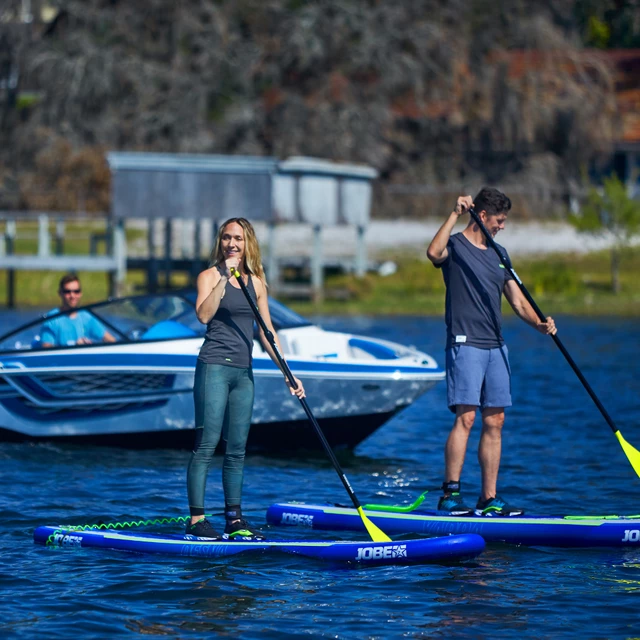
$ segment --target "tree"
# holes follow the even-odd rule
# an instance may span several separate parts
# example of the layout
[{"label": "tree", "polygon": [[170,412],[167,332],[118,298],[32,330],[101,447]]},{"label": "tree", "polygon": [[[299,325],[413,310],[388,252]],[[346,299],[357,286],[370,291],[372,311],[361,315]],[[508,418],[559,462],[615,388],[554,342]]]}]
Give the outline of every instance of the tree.
[{"label": "tree", "polygon": [[579,232],[595,235],[612,236],[611,257],[611,283],[614,293],[620,293],[619,267],[621,255],[624,249],[631,246],[633,238],[640,233],[640,201],[629,196],[626,185],[615,175],[604,179],[602,188],[590,187],[586,201],[580,214],[570,216],[570,221]]}]

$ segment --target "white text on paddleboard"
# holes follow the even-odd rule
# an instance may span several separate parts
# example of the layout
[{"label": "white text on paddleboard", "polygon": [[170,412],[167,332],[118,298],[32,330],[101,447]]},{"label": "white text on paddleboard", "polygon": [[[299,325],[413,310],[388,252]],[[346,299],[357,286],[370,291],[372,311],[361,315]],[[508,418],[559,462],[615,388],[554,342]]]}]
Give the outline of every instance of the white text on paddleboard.
[{"label": "white text on paddleboard", "polygon": [[58,533],[54,533],[54,541],[56,545],[63,546],[81,546],[82,537],[74,535]]},{"label": "white text on paddleboard", "polygon": [[622,540],[624,542],[638,542],[640,539],[640,530],[625,530],[625,534]]},{"label": "white text on paddleboard", "polygon": [[300,526],[304,526],[313,527],[313,515],[300,514],[294,513],[283,513],[281,517],[281,524],[295,525]]},{"label": "white text on paddleboard", "polygon": [[406,545],[385,545],[387,546],[371,547],[358,547],[356,560],[375,560],[393,558],[406,558],[407,554]]}]

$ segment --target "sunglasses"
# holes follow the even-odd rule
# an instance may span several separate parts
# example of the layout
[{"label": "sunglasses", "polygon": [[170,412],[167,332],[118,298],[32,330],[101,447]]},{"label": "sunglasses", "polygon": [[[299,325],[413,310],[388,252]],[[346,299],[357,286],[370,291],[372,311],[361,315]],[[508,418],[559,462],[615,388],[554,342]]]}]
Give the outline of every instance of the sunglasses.
[{"label": "sunglasses", "polygon": [[80,289],[62,289],[61,292],[66,295],[67,294],[80,294],[82,290]]}]

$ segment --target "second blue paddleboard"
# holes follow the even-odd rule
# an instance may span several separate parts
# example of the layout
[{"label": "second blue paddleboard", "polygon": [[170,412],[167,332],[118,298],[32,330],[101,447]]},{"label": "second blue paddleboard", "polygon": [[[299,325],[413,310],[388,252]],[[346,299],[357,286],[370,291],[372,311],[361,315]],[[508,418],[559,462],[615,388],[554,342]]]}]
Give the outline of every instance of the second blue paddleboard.
[{"label": "second blue paddleboard", "polygon": [[[388,534],[406,534],[411,533],[420,535],[469,534],[479,534],[488,542],[503,542],[524,545],[566,547],[609,547],[640,546],[640,516],[563,516],[485,517],[478,516],[464,517],[438,516],[435,511],[417,510],[407,513],[388,512],[365,509],[365,513],[371,521]],[[280,503],[270,506],[267,512],[267,520],[270,524],[283,525],[293,525],[328,530],[364,530],[362,520],[355,509],[330,505],[319,505],[299,503]]]}]

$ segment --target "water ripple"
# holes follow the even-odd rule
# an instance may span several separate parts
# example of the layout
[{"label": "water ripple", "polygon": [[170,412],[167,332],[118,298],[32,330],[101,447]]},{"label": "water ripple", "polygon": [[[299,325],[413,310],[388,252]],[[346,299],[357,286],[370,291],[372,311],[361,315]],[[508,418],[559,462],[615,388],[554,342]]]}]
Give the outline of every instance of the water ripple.
[{"label": "water ripple", "polygon": [[[166,558],[88,549],[47,549],[32,544],[32,531],[38,524],[79,523],[186,515],[185,469],[188,455],[182,451],[138,451],[66,445],[0,443],[3,472],[0,481],[0,547],[2,554],[0,625],[2,637],[23,639],[80,635],[86,638],[124,637],[195,638],[210,636],[241,638],[512,638],[516,636],[538,638],[631,638],[639,635],[640,550],[590,549],[577,550],[492,546],[474,562],[404,567],[344,568],[277,554],[215,559]],[[512,351],[514,405],[507,415],[500,490],[533,513],[640,512],[640,483],[601,416],[555,347],[518,322],[506,322],[505,333]],[[362,502],[411,503],[425,488],[432,488],[426,506],[435,506],[443,468],[442,449],[452,421],[445,407],[445,385],[439,385],[360,445],[355,454],[340,452],[340,460]],[[640,446],[640,330],[635,322],[560,319],[564,342],[630,443]],[[334,470],[324,456],[300,458],[252,456],[246,461],[245,508],[251,520],[261,525],[268,504],[289,499],[350,503]],[[380,319],[356,319],[364,332],[418,345],[442,361],[443,323],[427,319]],[[480,483],[475,453],[479,435],[478,424],[472,433],[464,474],[464,487],[473,499]],[[221,481],[219,463],[212,469],[208,490],[211,511],[220,514]],[[266,528],[271,537],[297,537],[303,532]],[[326,327],[348,328],[353,321],[335,318],[322,321]],[[314,532],[312,537],[330,539],[338,534]]]}]

